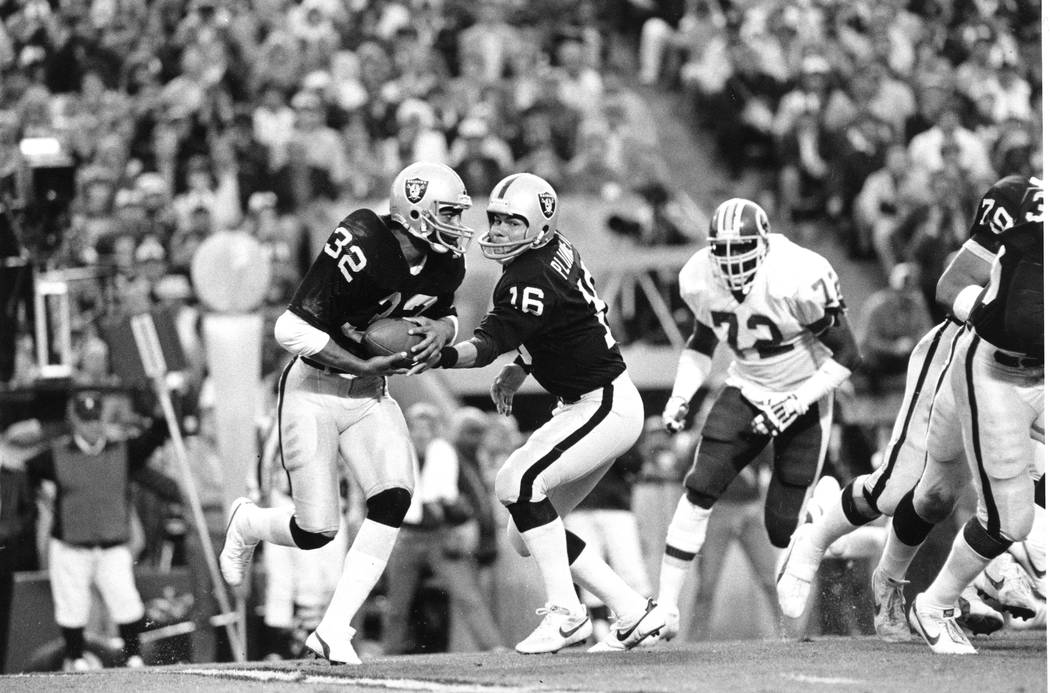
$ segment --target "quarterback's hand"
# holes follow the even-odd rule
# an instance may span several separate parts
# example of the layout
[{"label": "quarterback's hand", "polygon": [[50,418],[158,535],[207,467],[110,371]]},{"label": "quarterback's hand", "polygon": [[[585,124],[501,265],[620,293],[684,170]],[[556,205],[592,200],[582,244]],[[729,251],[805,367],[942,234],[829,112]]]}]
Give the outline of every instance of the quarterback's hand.
[{"label": "quarterback's hand", "polygon": [[683,430],[689,410],[689,403],[683,397],[677,396],[671,396],[666,404],[662,416],[664,428],[670,433],[677,433]]},{"label": "quarterback's hand", "polygon": [[423,340],[411,349],[412,360],[414,364],[427,363],[451,338],[449,322],[419,316],[407,318],[417,326],[409,330],[407,334],[423,336]]},{"label": "quarterback's hand", "polygon": [[509,416],[512,412],[512,404],[514,396],[523,383],[527,375],[522,367],[514,363],[505,365],[494,380],[490,390],[490,395],[499,414]]},{"label": "quarterback's hand", "polygon": [[805,410],[794,393],[771,398],[758,405],[761,411],[758,415],[753,418],[750,425],[752,432],[761,435],[776,436],[788,428]]}]

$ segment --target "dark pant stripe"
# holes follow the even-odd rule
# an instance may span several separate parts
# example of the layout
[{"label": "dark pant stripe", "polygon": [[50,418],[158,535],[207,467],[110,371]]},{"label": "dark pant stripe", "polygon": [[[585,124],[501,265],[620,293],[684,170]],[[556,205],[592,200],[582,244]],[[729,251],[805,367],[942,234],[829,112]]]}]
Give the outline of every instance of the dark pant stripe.
[{"label": "dark pant stripe", "polygon": [[612,384],[604,386],[601,404],[595,413],[578,429],[554,446],[552,450],[538,460],[526,470],[521,479],[517,501],[529,502],[532,496],[532,488],[537,477],[552,464],[566,451],[576,444],[595,428],[608,415],[612,408],[614,388]]},{"label": "dark pant stripe", "polygon": [[904,442],[907,437],[918,402],[929,372],[940,341],[951,322],[946,319],[936,333],[925,357],[910,400],[900,435],[889,453],[885,469],[872,489],[869,500],[873,508],[877,508],[877,500],[883,491],[891,476]]},{"label": "dark pant stripe", "polygon": [[[292,483],[290,474],[285,463],[283,447],[283,409],[285,390],[287,378],[290,370],[298,358],[298,356],[289,362],[284,369],[280,377],[278,385],[277,419],[278,433],[278,454],[280,457],[281,464],[285,471],[289,486],[289,495],[292,496]],[[262,486],[262,479],[260,479],[260,489]]]},{"label": "dark pant stripe", "polygon": [[999,536],[1001,527],[1000,517],[995,503],[989,478],[984,467],[979,432],[979,409],[974,386],[973,365],[975,354],[981,339],[974,333],[972,342],[966,354],[965,369],[968,403],[971,416],[971,424],[974,452],[981,483],[981,491],[984,498],[988,516],[987,523],[987,532],[993,536]]}]

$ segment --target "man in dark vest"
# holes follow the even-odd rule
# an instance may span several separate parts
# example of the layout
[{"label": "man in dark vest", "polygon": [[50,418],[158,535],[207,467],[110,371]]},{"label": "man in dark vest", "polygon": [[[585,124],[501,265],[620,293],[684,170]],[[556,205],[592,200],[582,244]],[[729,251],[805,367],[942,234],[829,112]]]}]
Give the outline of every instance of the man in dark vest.
[{"label": "man in dark vest", "polygon": [[76,671],[90,668],[84,657],[84,631],[90,612],[92,583],[98,588],[124,642],[123,652],[127,666],[142,666],[138,638],[144,624],[144,606],[134,582],[133,557],[129,548],[130,518],[129,484],[132,480],[148,488],[166,500],[180,503],[182,495],[176,482],[145,465],[152,452],[163,443],[167,432],[161,419],[138,437],[118,440],[108,434],[109,429],[103,413],[103,399],[99,392],[85,391],[72,396],[66,410],[71,433],[54,441],[42,452],[26,461],[26,472],[35,483],[46,479],[54,482],[56,489],[53,526],[47,554],[56,621],[61,629],[65,645],[64,669]]}]

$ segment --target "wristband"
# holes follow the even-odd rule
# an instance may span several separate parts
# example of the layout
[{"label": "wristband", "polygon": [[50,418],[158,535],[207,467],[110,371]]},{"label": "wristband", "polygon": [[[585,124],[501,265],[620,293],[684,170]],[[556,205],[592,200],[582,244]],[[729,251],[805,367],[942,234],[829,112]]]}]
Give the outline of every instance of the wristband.
[{"label": "wristband", "polygon": [[447,346],[441,349],[437,367],[442,368],[452,368],[458,361],[459,355],[455,347]]}]

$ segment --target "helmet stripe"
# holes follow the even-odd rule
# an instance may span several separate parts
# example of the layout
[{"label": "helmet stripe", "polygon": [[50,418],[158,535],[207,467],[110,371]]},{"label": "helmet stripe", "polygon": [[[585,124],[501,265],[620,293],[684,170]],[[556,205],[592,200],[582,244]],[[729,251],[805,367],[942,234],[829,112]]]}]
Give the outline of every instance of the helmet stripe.
[{"label": "helmet stripe", "polygon": [[502,187],[499,189],[494,197],[498,199],[502,199],[505,195],[507,191],[510,186],[521,174],[515,174],[507,179],[504,183]]},{"label": "helmet stripe", "polygon": [[733,217],[732,228],[738,230],[738,236],[741,225],[742,219],[746,206],[743,200],[738,199],[735,204]]}]

